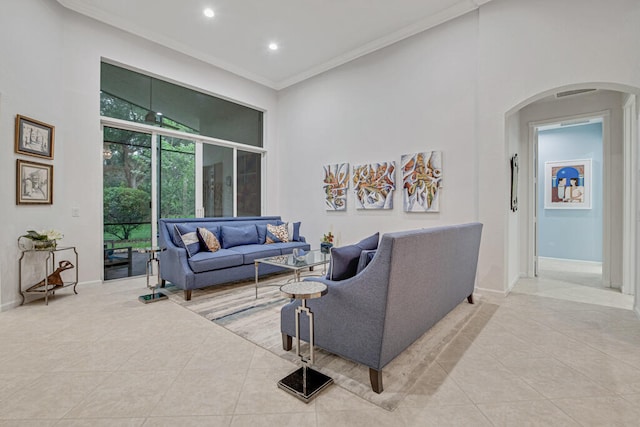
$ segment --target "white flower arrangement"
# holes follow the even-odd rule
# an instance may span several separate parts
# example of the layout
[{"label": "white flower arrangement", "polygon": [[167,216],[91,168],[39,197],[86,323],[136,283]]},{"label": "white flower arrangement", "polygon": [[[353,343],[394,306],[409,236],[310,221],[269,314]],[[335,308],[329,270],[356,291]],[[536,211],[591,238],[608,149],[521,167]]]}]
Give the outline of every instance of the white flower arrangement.
[{"label": "white flower arrangement", "polygon": [[35,241],[56,241],[61,239],[65,236],[61,232],[53,229],[48,230],[39,231],[32,230],[28,230],[26,235],[22,236]]}]

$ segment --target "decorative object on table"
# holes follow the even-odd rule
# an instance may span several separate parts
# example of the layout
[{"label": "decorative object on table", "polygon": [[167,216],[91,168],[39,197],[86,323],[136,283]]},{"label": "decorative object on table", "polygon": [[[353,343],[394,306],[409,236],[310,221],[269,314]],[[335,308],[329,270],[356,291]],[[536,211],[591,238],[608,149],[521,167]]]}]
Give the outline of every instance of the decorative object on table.
[{"label": "decorative object on table", "polygon": [[54,137],[55,128],[51,125],[23,116],[17,114],[16,118],[15,141],[15,153],[50,159],[53,159]]},{"label": "decorative object on table", "polygon": [[427,151],[410,154],[401,155],[401,166],[403,181],[402,186],[404,211],[407,212],[440,212],[439,202],[442,183],[442,151]]},{"label": "decorative object on table", "polygon": [[519,166],[518,155],[516,154],[511,157],[510,163],[511,167],[511,211],[516,212],[518,208],[518,197],[517,199],[518,191],[518,182]]},{"label": "decorative object on table", "polygon": [[38,232],[34,230],[28,230],[26,235],[21,236],[18,240],[18,245],[21,250],[29,250],[33,249],[38,250],[42,250],[56,248],[58,239],[59,240],[64,237],[62,233],[53,229]]},{"label": "decorative object on table", "polygon": [[306,259],[307,251],[301,248],[294,248],[292,254],[296,262],[304,262]]},{"label": "decorative object on table", "polygon": [[581,160],[557,161],[551,161],[545,162],[544,191],[544,209],[591,209],[592,169],[592,159],[583,159]]},{"label": "decorative object on table", "polygon": [[16,170],[16,204],[53,204],[53,165],[51,165],[17,159]]},{"label": "decorative object on table", "polygon": [[331,231],[328,233],[323,235],[323,238],[320,245],[321,249],[321,252],[326,254],[330,253],[331,246],[332,248],[333,246],[334,236]]},{"label": "decorative object on table", "polygon": [[356,200],[356,209],[393,209],[393,193],[395,189],[395,161],[388,162],[374,163],[362,165],[354,165],[352,178]]},{"label": "decorative object on table", "polygon": [[324,173],[323,186],[325,197],[326,210],[331,211],[342,211],[346,210],[347,202],[347,191],[349,183],[349,167],[348,163],[340,163],[338,164],[330,164],[323,167]]},{"label": "decorative object on table", "polygon": [[[279,388],[307,403],[317,396],[326,387],[333,383],[332,378],[311,368],[314,362],[314,314],[306,305],[307,299],[320,298],[328,293],[328,287],[323,283],[311,281],[289,283],[280,287],[281,293],[286,297],[301,300],[300,304],[295,311],[295,324],[296,354],[302,363],[302,367],[283,378],[277,384]],[[309,347],[309,357],[305,357],[300,350],[300,342],[301,338],[300,329],[300,320],[303,313],[307,316],[309,327],[308,337]],[[287,351],[292,347],[290,337],[286,342],[282,342]]]},{"label": "decorative object on table", "polygon": [[34,291],[38,288],[47,286],[47,289],[52,289],[61,287],[65,284],[61,276],[61,272],[75,267],[71,262],[67,260],[59,261],[59,267],[45,279],[42,280],[36,284],[26,290],[27,292]]}]

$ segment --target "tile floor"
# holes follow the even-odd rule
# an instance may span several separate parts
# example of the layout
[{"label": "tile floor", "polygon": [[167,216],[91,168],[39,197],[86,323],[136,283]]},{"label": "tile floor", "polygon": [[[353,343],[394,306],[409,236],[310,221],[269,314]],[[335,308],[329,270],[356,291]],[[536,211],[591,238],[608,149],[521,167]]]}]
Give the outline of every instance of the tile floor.
[{"label": "tile floor", "polygon": [[633,298],[615,292],[553,279],[522,280],[506,299],[479,294],[479,298],[496,308],[483,321],[464,329],[415,384],[411,392],[398,409],[389,413],[333,385],[314,401],[306,405],[276,388],[276,381],[291,371],[294,366],[168,300],[146,305],[137,302],[137,296],[145,292],[143,278],[96,285],[79,286],[79,296],[64,290],[47,306],[38,301],[0,314],[0,426],[367,426],[640,426],[640,321],[630,309]]}]

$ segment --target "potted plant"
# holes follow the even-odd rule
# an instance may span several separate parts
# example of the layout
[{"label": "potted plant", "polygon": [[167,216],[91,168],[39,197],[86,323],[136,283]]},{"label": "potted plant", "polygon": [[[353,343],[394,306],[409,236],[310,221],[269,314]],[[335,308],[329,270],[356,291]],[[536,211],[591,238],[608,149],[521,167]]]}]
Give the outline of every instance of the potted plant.
[{"label": "potted plant", "polygon": [[326,234],[323,235],[323,238],[320,246],[321,248],[321,252],[326,254],[330,253],[330,250],[333,245],[334,237],[334,236],[331,231]]},{"label": "potted plant", "polygon": [[58,240],[63,238],[63,234],[56,230],[50,230],[42,231],[38,232],[33,230],[28,230],[26,235],[21,236],[21,238],[25,238],[32,241],[32,245],[34,249],[46,249],[55,248]]}]

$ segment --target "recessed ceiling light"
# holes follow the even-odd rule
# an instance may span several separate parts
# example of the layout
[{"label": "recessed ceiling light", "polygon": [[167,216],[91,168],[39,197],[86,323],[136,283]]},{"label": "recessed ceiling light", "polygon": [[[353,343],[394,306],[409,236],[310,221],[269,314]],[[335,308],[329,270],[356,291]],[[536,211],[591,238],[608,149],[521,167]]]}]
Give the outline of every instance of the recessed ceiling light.
[{"label": "recessed ceiling light", "polygon": [[205,16],[209,18],[213,18],[215,15],[214,11],[210,8],[205,8],[203,12]]},{"label": "recessed ceiling light", "polygon": [[278,44],[273,42],[269,44],[268,47],[270,50],[274,51],[278,50]]}]

